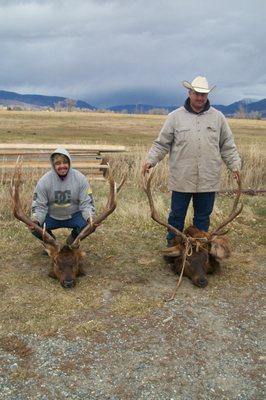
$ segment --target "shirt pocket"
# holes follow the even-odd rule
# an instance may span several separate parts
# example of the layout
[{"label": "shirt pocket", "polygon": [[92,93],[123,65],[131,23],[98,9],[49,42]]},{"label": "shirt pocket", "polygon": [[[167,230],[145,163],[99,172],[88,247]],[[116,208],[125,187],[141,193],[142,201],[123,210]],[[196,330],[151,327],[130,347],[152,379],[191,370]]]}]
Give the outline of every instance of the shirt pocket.
[{"label": "shirt pocket", "polygon": [[177,129],[174,130],[175,141],[177,145],[178,144],[179,144],[186,141],[190,135],[191,130],[190,128],[185,126],[182,126]]},{"label": "shirt pocket", "polygon": [[218,130],[216,126],[211,124],[208,124],[206,128],[208,140],[212,143],[214,144],[218,144],[219,142],[219,134]]}]

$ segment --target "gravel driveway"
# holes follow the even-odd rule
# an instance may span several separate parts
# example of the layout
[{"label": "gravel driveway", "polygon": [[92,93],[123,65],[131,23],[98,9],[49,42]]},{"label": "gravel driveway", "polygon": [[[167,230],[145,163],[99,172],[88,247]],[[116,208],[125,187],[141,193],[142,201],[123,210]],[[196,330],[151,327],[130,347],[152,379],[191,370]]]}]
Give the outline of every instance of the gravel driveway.
[{"label": "gravel driveway", "polygon": [[151,400],[232,399],[265,399],[263,367],[265,360],[263,353],[263,338],[264,334],[262,302],[263,293],[263,260],[258,260],[256,268],[250,271],[247,262],[244,271],[245,279],[238,280],[237,276],[230,266],[225,266],[218,276],[212,276],[208,287],[204,289],[195,288],[185,277],[174,301],[170,302],[161,302],[162,297],[170,293],[175,283],[175,278],[169,269],[154,275],[148,283],[138,283],[145,296],[152,296],[156,305],[145,317],[135,316],[129,317],[110,312],[110,306],[122,287],[118,282],[112,282],[102,292],[101,307],[93,311],[88,307],[86,316],[88,326],[98,320],[104,321],[104,329],[93,331],[89,337],[73,337],[60,334],[53,336],[11,334],[1,340],[1,391],[0,398],[6,400],[68,399],[135,400],[147,399]]}]

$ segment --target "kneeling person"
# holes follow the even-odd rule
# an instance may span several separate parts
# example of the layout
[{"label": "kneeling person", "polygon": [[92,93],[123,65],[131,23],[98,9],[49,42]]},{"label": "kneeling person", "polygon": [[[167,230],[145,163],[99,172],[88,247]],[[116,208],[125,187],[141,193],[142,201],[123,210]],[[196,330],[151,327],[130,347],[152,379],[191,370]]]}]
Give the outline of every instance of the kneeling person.
[{"label": "kneeling person", "polygon": [[[32,219],[42,227],[45,223],[47,232],[54,237],[52,231],[59,228],[68,228],[72,229],[71,233],[68,237],[66,243],[71,245],[82,229],[86,226],[88,221],[92,218],[95,212],[94,202],[88,180],[81,172],[71,167],[71,157],[67,150],[58,147],[50,156],[51,166],[51,170],[42,176],[38,182],[35,189],[32,205]],[[32,232],[37,238],[42,239],[41,235],[37,231]]]}]

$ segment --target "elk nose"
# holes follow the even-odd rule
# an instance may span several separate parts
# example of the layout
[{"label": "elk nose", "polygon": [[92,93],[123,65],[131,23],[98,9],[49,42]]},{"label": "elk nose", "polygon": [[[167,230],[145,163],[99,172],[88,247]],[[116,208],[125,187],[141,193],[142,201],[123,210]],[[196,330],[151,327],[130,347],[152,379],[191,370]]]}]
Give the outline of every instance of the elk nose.
[{"label": "elk nose", "polygon": [[62,286],[65,288],[70,288],[74,287],[74,281],[72,280],[65,280],[64,282],[63,280]]},{"label": "elk nose", "polygon": [[201,277],[198,282],[199,286],[201,287],[205,287],[206,286],[208,282],[206,278],[205,277]]}]

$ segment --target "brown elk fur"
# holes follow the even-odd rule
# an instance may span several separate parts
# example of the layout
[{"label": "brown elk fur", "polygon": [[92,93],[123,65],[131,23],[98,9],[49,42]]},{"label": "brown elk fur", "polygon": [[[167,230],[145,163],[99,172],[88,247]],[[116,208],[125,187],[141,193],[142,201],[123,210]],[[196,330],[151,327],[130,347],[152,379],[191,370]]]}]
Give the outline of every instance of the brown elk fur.
[{"label": "brown elk fur", "polygon": [[231,255],[231,253],[229,245],[229,241],[227,237],[223,236],[216,236],[212,239],[211,240],[211,245],[210,254],[216,258],[217,260],[221,260],[229,258]]},{"label": "brown elk fur", "polygon": [[187,228],[186,228],[184,233],[188,236],[189,236],[196,239],[197,238],[204,238],[209,239],[209,235],[208,232],[207,232],[200,230],[194,226],[192,225]]},{"label": "brown elk fur", "polygon": [[[215,259],[215,258],[211,256],[207,253],[201,250],[197,252],[193,251],[192,255],[187,258],[184,270],[183,275],[187,277],[191,280],[193,284],[199,287],[203,287],[207,286],[208,282],[207,278],[207,274],[211,274],[218,270],[220,265]],[[173,260],[172,264],[172,268],[175,273],[180,274],[182,269],[183,260],[182,257],[178,257]]]},{"label": "brown elk fur", "polygon": [[86,253],[78,248],[73,250],[69,245],[64,245],[61,249],[57,249],[53,247],[46,244],[45,246],[48,253],[52,260],[52,267],[49,273],[49,276],[60,281],[62,287],[66,288],[70,288],[75,286],[77,276],[84,276],[85,274],[82,265],[82,260],[85,256]]},{"label": "brown elk fur", "polygon": [[[220,266],[219,261],[229,257],[230,255],[229,243],[228,238],[215,236],[213,239],[209,233],[198,229],[194,226],[190,226],[184,232],[186,236],[194,239],[192,247],[192,253],[187,256],[183,274],[190,279],[196,286],[203,287],[207,286],[208,282],[207,278],[207,274],[211,274],[218,270]],[[163,252],[167,254],[166,260],[172,264],[172,267],[175,273],[180,274],[182,269],[183,261],[183,257],[185,249],[184,241],[179,237],[174,237],[174,246]],[[196,239],[203,239],[206,238],[206,243]]]}]

